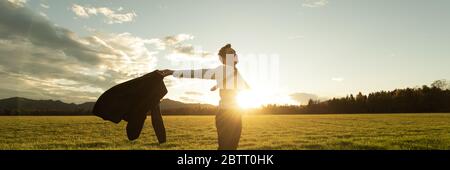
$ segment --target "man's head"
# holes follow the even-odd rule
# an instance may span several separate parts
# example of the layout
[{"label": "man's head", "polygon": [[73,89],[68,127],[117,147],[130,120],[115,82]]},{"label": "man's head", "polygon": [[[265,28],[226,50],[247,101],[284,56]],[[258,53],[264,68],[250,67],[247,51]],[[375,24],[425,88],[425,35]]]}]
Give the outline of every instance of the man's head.
[{"label": "man's head", "polygon": [[231,44],[228,44],[226,45],[220,49],[218,54],[219,56],[220,61],[224,64],[233,66],[238,63],[238,58],[236,52],[232,47],[231,49]]}]

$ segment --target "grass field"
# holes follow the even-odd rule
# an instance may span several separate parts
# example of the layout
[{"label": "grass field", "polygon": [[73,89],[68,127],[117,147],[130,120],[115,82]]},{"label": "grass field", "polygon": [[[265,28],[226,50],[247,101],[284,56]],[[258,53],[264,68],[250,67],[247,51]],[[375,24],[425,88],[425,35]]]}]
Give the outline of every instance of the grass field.
[{"label": "grass field", "polygon": [[[345,115],[250,115],[244,116],[244,126],[239,149],[283,149],[287,150],[294,149],[450,149],[450,114],[381,114],[377,115],[355,114],[347,114]],[[151,123],[148,118],[143,131],[139,140],[131,142],[127,140],[125,132],[125,122],[114,124],[93,116],[63,116],[25,117],[0,117],[0,149],[133,149],[217,149],[217,140],[213,116],[164,116],[166,126],[168,142],[162,145],[158,144],[151,127]]]}]

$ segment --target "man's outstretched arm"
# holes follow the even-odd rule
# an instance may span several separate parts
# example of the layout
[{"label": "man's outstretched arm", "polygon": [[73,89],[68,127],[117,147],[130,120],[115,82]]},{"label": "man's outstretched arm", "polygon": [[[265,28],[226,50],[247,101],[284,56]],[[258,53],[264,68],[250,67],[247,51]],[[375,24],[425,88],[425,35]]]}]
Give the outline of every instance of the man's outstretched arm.
[{"label": "man's outstretched arm", "polygon": [[215,70],[213,69],[205,69],[187,70],[173,70],[165,69],[167,70],[163,70],[159,71],[160,74],[164,76],[166,76],[173,75],[174,77],[181,78],[190,78],[209,79],[215,79]]}]

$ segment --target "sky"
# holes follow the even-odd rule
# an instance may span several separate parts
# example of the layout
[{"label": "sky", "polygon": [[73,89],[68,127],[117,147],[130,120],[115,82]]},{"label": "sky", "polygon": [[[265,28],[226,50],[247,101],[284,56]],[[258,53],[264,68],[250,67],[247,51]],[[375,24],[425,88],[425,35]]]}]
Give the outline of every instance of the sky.
[{"label": "sky", "polygon": [[[38,99],[53,99],[77,103],[96,100],[103,92],[114,85],[158,69],[212,68],[220,64],[216,52],[228,42],[238,52],[240,62],[238,66],[243,77],[247,79],[252,89],[243,100],[256,100],[260,103],[303,104],[310,98],[323,100],[362,92],[366,94],[371,92],[426,85],[438,79],[450,79],[450,0],[291,0],[275,1],[271,0],[245,1],[222,0],[71,0],[0,0],[0,98],[17,96]],[[218,104],[218,92],[209,91],[215,81],[168,78],[164,80],[169,91],[165,98],[186,102]]]}]

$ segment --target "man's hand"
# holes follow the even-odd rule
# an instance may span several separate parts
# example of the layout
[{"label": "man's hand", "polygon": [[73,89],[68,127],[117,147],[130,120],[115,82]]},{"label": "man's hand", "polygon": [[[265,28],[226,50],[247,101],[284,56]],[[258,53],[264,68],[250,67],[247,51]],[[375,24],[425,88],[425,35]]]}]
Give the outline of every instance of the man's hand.
[{"label": "man's hand", "polygon": [[217,89],[217,85],[213,86],[210,90],[211,91],[215,91]]},{"label": "man's hand", "polygon": [[167,69],[163,70],[157,70],[158,73],[164,77],[168,76],[173,74],[175,72],[172,70]]}]

